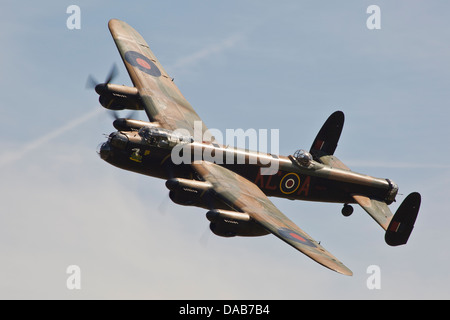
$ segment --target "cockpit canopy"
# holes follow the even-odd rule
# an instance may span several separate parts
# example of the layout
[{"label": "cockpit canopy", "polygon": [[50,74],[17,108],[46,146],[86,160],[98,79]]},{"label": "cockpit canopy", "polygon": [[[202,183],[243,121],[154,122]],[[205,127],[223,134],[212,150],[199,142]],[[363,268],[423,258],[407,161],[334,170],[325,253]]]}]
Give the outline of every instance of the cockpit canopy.
[{"label": "cockpit canopy", "polygon": [[306,150],[300,149],[295,152],[293,156],[296,161],[300,166],[307,167],[310,165],[313,159],[312,155],[308,152]]},{"label": "cockpit canopy", "polygon": [[166,148],[172,148],[176,145],[182,143],[191,143],[195,140],[191,136],[187,136],[165,129],[161,128],[151,127],[146,126],[139,129],[138,133],[143,139],[147,143],[151,145]]}]

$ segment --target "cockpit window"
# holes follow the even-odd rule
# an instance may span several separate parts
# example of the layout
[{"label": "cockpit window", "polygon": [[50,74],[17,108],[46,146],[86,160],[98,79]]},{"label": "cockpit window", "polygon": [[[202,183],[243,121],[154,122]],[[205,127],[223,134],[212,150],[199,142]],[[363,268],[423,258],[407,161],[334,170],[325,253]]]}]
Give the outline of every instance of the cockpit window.
[{"label": "cockpit window", "polygon": [[166,129],[149,127],[142,127],[138,132],[145,142],[151,145],[166,148],[172,148],[176,145],[182,143],[189,143],[193,142],[193,138],[189,136],[184,136],[171,131]]},{"label": "cockpit window", "polygon": [[311,163],[313,159],[312,155],[308,152],[305,150],[300,149],[295,152],[293,156],[297,163],[302,166],[304,167],[308,167]]}]

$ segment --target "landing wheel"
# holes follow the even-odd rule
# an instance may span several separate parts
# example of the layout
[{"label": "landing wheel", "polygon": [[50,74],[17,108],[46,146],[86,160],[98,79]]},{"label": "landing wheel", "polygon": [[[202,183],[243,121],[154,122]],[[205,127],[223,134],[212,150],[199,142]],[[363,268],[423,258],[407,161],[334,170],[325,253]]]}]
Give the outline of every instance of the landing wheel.
[{"label": "landing wheel", "polygon": [[350,216],[352,214],[354,210],[352,206],[347,204],[345,204],[341,211],[342,214],[346,217]]}]

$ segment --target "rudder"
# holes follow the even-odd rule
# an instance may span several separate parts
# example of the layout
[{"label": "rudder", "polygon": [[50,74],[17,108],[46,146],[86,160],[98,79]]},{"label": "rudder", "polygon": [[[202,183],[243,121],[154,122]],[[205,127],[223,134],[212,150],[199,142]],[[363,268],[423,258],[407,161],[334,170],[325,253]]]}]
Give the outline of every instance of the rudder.
[{"label": "rudder", "polygon": [[330,115],[324,124],[317,135],[311,147],[310,152],[315,160],[317,160],[321,157],[325,155],[333,155],[337,147],[338,142],[343,128],[344,122],[345,117],[343,111],[337,111]]},{"label": "rudder", "polygon": [[388,245],[393,246],[397,246],[406,244],[412,232],[420,208],[421,200],[421,196],[418,192],[413,192],[405,198],[405,199],[397,210],[388,227],[385,236],[385,240]]}]

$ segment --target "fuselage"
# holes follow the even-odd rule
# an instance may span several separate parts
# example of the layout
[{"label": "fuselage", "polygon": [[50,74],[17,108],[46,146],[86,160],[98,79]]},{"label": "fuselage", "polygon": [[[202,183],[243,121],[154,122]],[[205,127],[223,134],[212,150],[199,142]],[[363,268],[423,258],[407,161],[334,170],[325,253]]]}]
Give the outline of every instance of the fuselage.
[{"label": "fuselage", "polygon": [[[257,185],[266,195],[294,200],[301,200],[344,203],[354,203],[353,195],[361,195],[381,200],[389,204],[395,200],[397,189],[394,183],[388,179],[377,178],[347,170],[333,167],[312,160],[305,164],[301,164],[292,156],[282,156],[231,147],[208,142],[198,142],[184,138],[176,141],[168,136],[170,132],[159,128],[159,133],[150,135],[141,130],[121,131],[113,132],[105,143],[100,147],[99,153],[102,159],[119,168],[162,179],[181,178],[199,180],[197,175],[190,165],[191,161],[202,160],[212,161],[237,173]],[[174,152],[176,147],[182,147],[182,151]],[[264,169],[268,170],[271,174],[264,174]]]}]

